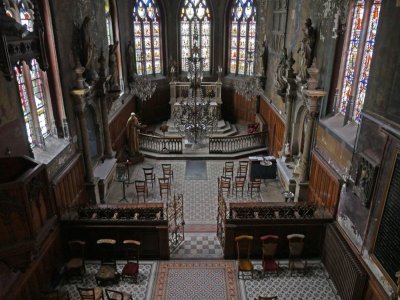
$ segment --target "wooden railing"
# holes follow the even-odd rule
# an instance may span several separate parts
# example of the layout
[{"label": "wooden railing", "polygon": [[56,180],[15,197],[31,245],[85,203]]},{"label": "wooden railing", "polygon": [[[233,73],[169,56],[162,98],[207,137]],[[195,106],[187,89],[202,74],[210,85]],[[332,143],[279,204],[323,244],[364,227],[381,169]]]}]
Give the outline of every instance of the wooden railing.
[{"label": "wooden railing", "polygon": [[250,134],[228,137],[211,137],[209,140],[209,153],[235,153],[243,151],[248,150],[259,148],[265,146],[266,148],[266,132],[259,132],[257,133]]},{"label": "wooden railing", "polygon": [[182,138],[180,137],[175,138],[171,137],[162,137],[144,134],[139,134],[140,142],[140,149],[158,153],[181,154],[182,152]]}]

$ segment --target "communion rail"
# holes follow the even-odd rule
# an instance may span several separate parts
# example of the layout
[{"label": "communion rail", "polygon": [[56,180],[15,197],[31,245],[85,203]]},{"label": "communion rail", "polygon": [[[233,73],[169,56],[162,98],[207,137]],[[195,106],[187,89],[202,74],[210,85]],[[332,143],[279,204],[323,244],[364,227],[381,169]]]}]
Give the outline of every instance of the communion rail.
[{"label": "communion rail", "polygon": [[248,134],[236,136],[228,137],[210,137],[209,142],[209,153],[235,153],[248,150],[256,149],[262,147],[266,147],[266,132],[258,132],[256,133]]},{"label": "communion rail", "polygon": [[162,137],[144,134],[140,133],[139,138],[140,142],[139,143],[140,149],[158,153],[162,153],[181,154],[182,152],[182,137],[175,138],[177,137]]}]

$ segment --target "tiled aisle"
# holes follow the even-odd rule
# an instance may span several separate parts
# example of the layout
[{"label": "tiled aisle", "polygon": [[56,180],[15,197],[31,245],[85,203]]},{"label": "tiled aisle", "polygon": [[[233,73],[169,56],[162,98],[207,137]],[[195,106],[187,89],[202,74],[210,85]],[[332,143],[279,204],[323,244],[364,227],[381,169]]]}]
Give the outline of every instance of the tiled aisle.
[{"label": "tiled aisle", "polygon": [[[197,180],[189,179],[185,179],[186,167],[186,160],[165,160],[159,161],[146,158],[144,162],[130,167],[130,171],[131,181],[144,179],[142,167],[147,166],[152,166],[156,175],[156,183],[153,189],[150,186],[149,195],[145,202],[160,202],[161,198],[159,193],[158,178],[162,176],[162,172],[161,163],[171,163],[174,174],[174,178],[172,182],[172,195],[182,193],[184,196],[184,216],[186,224],[215,224],[217,212],[217,178],[221,176],[224,164],[224,160],[210,160],[206,161],[207,169],[207,179]],[[227,202],[271,201],[283,201],[282,191],[278,182],[273,180],[264,180],[261,186],[261,191],[260,195],[254,193],[252,199],[247,192],[247,183],[242,197],[239,191],[237,198],[234,192],[225,197]],[[122,188],[121,183],[115,182],[111,186],[109,194],[106,200],[107,203],[115,203],[122,198]],[[126,196],[129,202],[137,203],[138,200],[133,183],[126,187]],[[238,165],[238,159],[235,162],[235,172]],[[140,200],[142,203],[143,199],[141,196]]]}]

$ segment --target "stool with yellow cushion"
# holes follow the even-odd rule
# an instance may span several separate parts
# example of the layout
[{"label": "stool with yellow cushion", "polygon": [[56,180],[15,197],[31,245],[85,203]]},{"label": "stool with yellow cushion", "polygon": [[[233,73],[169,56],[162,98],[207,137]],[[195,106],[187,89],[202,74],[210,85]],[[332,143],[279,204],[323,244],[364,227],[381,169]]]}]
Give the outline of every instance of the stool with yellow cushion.
[{"label": "stool with yellow cushion", "polygon": [[101,260],[101,265],[99,271],[95,274],[96,281],[98,285],[105,285],[119,282],[119,275],[117,271],[115,256],[115,249],[116,241],[113,239],[101,239],[97,241],[101,255],[102,259]]},{"label": "stool with yellow cushion", "polygon": [[[236,248],[238,261],[238,276],[239,280],[240,278],[244,279],[245,275],[250,275],[253,279],[253,275],[254,267],[250,259],[251,248],[253,240],[253,236],[247,235],[243,235],[235,237]],[[248,273],[250,274],[245,274]]]}]

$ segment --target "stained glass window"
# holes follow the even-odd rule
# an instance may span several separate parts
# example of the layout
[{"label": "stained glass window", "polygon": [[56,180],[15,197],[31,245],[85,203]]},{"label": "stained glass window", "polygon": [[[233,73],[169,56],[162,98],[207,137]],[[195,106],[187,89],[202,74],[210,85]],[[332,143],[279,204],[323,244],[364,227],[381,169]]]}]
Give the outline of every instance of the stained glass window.
[{"label": "stained glass window", "polygon": [[[19,68],[15,68],[16,77],[21,103],[28,139],[32,146],[35,146],[41,139],[41,137],[47,137],[50,132],[50,125],[48,113],[49,104],[46,100],[46,93],[44,92],[43,75],[38,63],[34,58],[31,62],[30,69],[25,63]],[[28,30],[33,31],[33,7],[29,6],[29,2],[18,5],[19,11],[19,21],[16,17],[17,21],[24,25],[26,25]],[[8,15],[15,16],[16,14],[11,12],[7,12]]]},{"label": "stained glass window", "polygon": [[134,37],[136,64],[136,71],[138,75],[153,74],[161,73],[162,64],[161,55],[160,24],[160,12],[155,0],[134,0],[133,19]]},{"label": "stained glass window", "polygon": [[233,74],[239,74],[241,75],[254,73],[254,57],[255,47],[256,25],[256,8],[254,4],[254,0],[235,0],[231,10],[230,46],[229,66],[229,72]]},{"label": "stained glass window", "polygon": [[181,65],[182,71],[187,71],[187,60],[191,53],[190,53],[193,43],[193,37],[196,29],[198,36],[198,45],[201,50],[201,54],[203,58],[203,69],[206,73],[210,71],[211,36],[211,15],[206,0],[185,0],[181,9],[180,20],[180,32],[181,54]]},{"label": "stained glass window", "polygon": [[[342,86],[340,102],[340,112],[345,114],[352,96],[353,96],[354,102],[350,115],[355,122],[360,122],[360,116],[364,101],[368,80],[370,65],[372,58],[376,32],[378,23],[381,3],[382,0],[373,0],[371,9],[367,9],[366,5],[372,2],[365,0],[358,0],[354,9],[349,44],[347,48],[347,55]],[[366,31],[366,40],[361,42],[361,37]],[[358,61],[361,54],[361,65]]]},{"label": "stained glass window", "polygon": [[371,62],[373,54],[376,33],[380,12],[381,0],[375,0],[373,4],[371,12],[368,26],[366,42],[365,42],[362,62],[361,66],[361,70],[359,79],[357,95],[355,102],[355,106],[354,110],[353,117],[355,121],[359,122],[361,119],[360,113],[363,106],[367,87],[370,67]]}]

